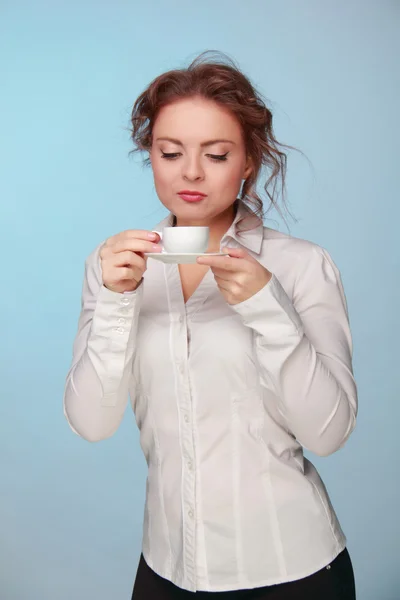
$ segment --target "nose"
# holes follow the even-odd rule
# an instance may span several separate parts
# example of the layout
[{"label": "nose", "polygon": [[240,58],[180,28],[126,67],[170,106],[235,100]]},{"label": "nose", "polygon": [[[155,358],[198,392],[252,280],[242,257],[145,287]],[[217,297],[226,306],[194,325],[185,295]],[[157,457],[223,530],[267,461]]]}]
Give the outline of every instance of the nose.
[{"label": "nose", "polygon": [[188,181],[198,181],[204,179],[204,171],[201,162],[200,158],[197,156],[192,155],[192,156],[186,158],[186,159],[183,163],[183,172],[182,174],[184,179]]}]

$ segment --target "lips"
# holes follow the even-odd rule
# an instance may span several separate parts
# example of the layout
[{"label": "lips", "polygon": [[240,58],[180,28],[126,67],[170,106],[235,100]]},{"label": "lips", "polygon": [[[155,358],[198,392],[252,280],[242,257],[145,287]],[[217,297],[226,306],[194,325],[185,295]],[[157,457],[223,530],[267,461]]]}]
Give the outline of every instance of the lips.
[{"label": "lips", "polygon": [[182,199],[188,202],[196,202],[200,201],[207,196],[205,194],[198,191],[183,190],[178,193],[178,194]]}]

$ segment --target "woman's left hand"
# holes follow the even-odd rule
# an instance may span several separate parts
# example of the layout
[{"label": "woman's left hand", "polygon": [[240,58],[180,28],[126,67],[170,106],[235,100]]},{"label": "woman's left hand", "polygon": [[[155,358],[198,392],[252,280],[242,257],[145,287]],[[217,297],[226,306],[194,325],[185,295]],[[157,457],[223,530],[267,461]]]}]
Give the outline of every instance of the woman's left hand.
[{"label": "woman's left hand", "polygon": [[210,266],[219,289],[228,304],[233,305],[240,303],[248,299],[260,291],[270,280],[273,275],[245,250],[241,248],[223,248],[222,251],[229,254],[229,256],[220,256],[198,257],[196,263]]}]

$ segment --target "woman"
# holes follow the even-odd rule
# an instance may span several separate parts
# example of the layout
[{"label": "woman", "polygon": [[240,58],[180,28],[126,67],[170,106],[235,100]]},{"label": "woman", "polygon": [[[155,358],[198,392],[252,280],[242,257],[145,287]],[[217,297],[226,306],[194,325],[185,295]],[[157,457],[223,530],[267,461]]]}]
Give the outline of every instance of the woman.
[{"label": "woman", "polygon": [[[352,346],[345,296],[338,270],[327,251],[317,245],[263,226],[262,201],[256,191],[262,165],[269,167],[271,175],[265,186],[271,204],[277,200],[266,188],[280,176],[284,184],[286,154],[280,151],[272,130],[272,115],[247,78],[231,63],[208,61],[202,55],[186,69],[168,72],[156,78],[135,102],[132,114],[132,136],[137,149],[148,152],[159,200],[171,213],[154,228],[162,234],[165,226],[209,226],[209,253],[222,251],[229,255],[198,258],[196,264],[165,264],[145,254],[161,250],[160,235],[141,230],[127,230],[104,241],[87,259],[81,313],[64,400],[65,414],[73,430],[88,441],[99,441],[116,433],[130,396],[148,469],[142,552],[133,592],[134,600],[186,598],[212,595],[227,598],[349,600],[355,598],[353,571],[344,536],[322,482],[312,464],[302,456],[304,447],[322,457],[342,448],[356,424],[357,394],[352,371]],[[184,192],[197,193],[197,201],[192,203]]]}]

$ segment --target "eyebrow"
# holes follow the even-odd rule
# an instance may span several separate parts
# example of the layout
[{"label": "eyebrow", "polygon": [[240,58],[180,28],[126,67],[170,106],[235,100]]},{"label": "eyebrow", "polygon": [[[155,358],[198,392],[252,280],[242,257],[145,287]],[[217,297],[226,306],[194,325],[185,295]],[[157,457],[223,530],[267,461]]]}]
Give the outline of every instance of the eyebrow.
[{"label": "eyebrow", "polygon": [[[200,145],[202,148],[207,147],[213,145],[217,143],[226,143],[235,144],[235,142],[231,140],[225,139],[213,139],[215,140],[211,140],[204,142]],[[168,141],[177,145],[182,146],[183,146],[183,143],[179,140],[173,138],[167,137],[161,137],[156,140],[157,141]]]}]

